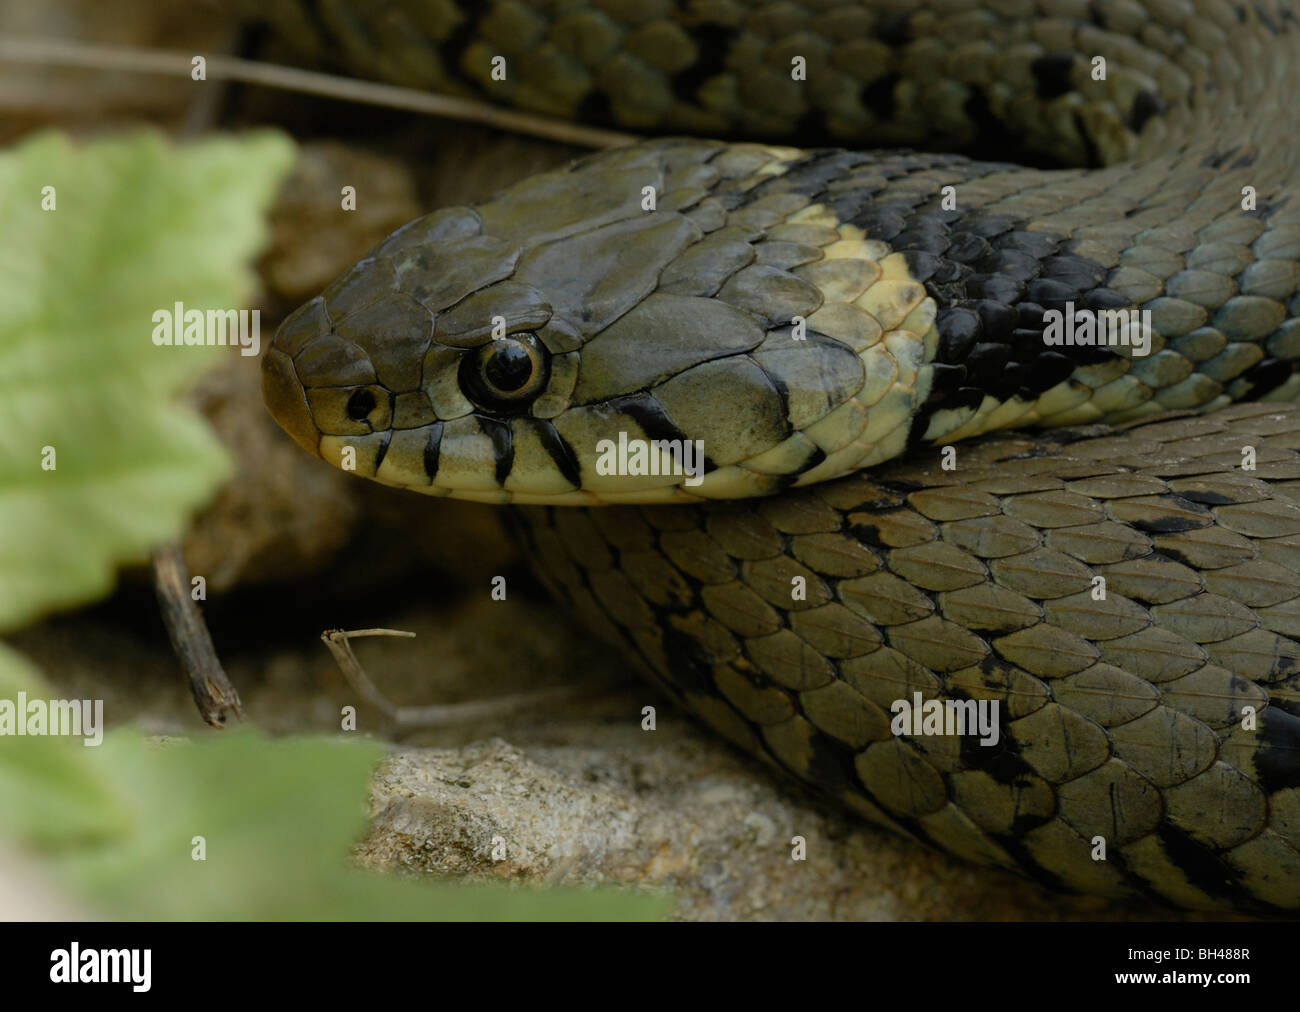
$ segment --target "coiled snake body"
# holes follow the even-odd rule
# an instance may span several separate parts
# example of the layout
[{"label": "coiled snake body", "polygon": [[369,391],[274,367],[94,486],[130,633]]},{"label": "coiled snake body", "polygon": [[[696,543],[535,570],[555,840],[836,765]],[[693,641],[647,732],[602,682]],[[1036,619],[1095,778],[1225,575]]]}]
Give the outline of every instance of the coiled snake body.
[{"label": "coiled snake body", "polygon": [[[919,151],[870,153],[675,139],[617,148],[519,184],[480,206],[447,209],[410,223],[285,323],[264,358],[264,398],[281,425],[309,451],[374,479],[427,493],[522,505],[517,522],[541,576],[593,630],[624,646],[676,700],[740,745],[874,821],[972,860],[1016,870],[1059,888],[1261,913],[1300,909],[1300,411],[1285,405],[1300,395],[1300,207],[1296,207],[1298,21],[1286,4],[1175,0],[932,0],[925,4],[595,2],[562,10],[507,0],[476,9],[409,2],[371,14],[289,6],[266,14],[312,49],[341,51],[349,68],[571,115],[595,115],[638,129],[783,136],[814,130],[864,143],[936,146],[1099,168],[1040,169]],[[1108,342],[1060,340],[1062,322],[1122,320]],[[994,734],[944,721],[992,713]],[[962,439],[1017,426],[1040,432]],[[680,469],[699,445],[703,470]]]}]

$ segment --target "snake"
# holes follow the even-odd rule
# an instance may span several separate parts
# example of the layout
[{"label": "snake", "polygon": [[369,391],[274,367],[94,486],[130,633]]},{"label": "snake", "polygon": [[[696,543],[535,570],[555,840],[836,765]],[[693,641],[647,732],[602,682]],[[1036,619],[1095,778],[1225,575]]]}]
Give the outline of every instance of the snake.
[{"label": "snake", "polygon": [[539,578],[588,629],[619,646],[669,697],[721,735],[832,803],[927,846],[1064,891],[1269,917],[1300,910],[1300,306],[1300,105],[1300,20],[1284,0],[778,0],[409,1],[380,5],[287,2],[258,12],[301,51],[358,74],[656,135],[523,180],[479,204],[439,209],[402,227],[283,323],[261,359],[264,404],[306,451],[365,478],[428,495],[504,505]]}]

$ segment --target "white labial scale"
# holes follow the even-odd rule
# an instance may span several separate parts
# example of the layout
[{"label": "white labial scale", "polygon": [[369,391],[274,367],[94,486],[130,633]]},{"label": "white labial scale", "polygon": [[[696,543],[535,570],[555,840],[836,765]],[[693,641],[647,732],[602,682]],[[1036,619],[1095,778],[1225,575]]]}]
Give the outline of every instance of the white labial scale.
[{"label": "white labial scale", "polygon": [[502,492],[496,480],[496,454],[492,440],[481,429],[477,420],[471,416],[445,421],[439,448],[438,466],[433,481],[435,485],[467,491]]},{"label": "white labial scale", "polygon": [[574,485],[564,477],[543,445],[535,427],[517,422],[511,424],[513,458],[510,472],[503,485],[507,491],[516,492],[523,490],[545,494],[555,494],[574,490]]},{"label": "white labial scale", "polygon": [[779,489],[779,484],[773,476],[757,472],[738,465],[731,465],[717,469],[705,476],[699,486],[685,486],[684,491],[701,495],[710,499],[730,499],[747,498],[771,494]]},{"label": "white labial scale", "polygon": [[388,451],[376,474],[376,479],[386,484],[422,490],[432,484],[423,466],[425,448],[428,442],[428,429],[423,428],[398,430],[393,432]]},{"label": "white labial scale", "polygon": [[344,449],[349,448],[355,450],[353,473],[366,477],[374,477],[376,470],[375,465],[380,444],[380,436],[373,434],[362,435],[336,436],[326,435],[321,437],[318,453],[322,458],[337,468],[342,469]]}]

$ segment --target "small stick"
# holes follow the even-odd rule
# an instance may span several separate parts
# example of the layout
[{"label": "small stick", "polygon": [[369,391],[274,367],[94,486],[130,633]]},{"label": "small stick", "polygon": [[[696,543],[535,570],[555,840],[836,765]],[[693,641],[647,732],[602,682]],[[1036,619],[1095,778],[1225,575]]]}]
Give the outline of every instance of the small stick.
[{"label": "small stick", "polygon": [[205,722],[217,728],[225,727],[231,717],[243,718],[244,714],[238,693],[221,666],[203,617],[190,595],[190,577],[178,542],[169,542],[155,550],[152,560],[156,596],[173,647],[186,674],[192,695]]},{"label": "small stick", "polygon": [[400,730],[424,729],[457,726],[476,720],[510,716],[523,710],[569,700],[578,697],[582,691],[577,687],[568,686],[498,697],[486,700],[452,704],[442,704],[419,707],[397,707],[378,690],[354,655],[349,641],[353,638],[376,636],[414,637],[416,633],[380,628],[357,630],[326,630],[320,637],[334,657],[346,680],[368,704],[377,709]]},{"label": "small stick", "polygon": [[195,55],[205,56],[208,79],[228,80],[415,112],[454,120],[474,122],[513,132],[583,147],[602,148],[632,143],[637,137],[622,132],[579,125],[524,112],[499,108],[483,101],[467,99],[216,54],[204,54],[91,43],[47,38],[12,37],[0,38],[0,59],[17,62],[190,77]]}]

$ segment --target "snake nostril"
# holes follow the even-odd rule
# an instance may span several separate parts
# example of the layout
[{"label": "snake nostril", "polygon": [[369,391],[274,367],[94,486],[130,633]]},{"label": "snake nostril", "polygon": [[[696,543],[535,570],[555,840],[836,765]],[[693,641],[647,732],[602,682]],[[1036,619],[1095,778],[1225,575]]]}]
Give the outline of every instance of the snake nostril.
[{"label": "snake nostril", "polygon": [[366,419],[376,406],[376,400],[374,394],[369,389],[359,389],[351,395],[347,405],[347,414],[352,420],[359,421]]}]

